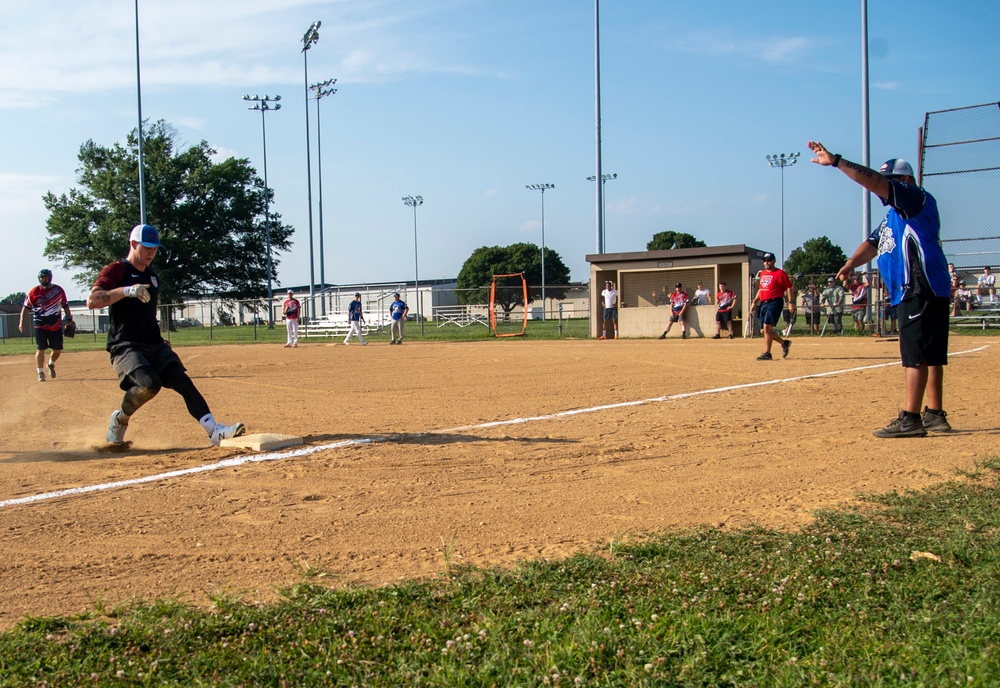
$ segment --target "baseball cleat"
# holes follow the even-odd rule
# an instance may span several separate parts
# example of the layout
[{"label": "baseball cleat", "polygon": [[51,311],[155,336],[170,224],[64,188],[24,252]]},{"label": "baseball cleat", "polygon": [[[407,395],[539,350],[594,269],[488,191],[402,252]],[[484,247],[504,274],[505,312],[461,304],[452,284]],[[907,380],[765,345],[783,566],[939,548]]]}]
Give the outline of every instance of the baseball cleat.
[{"label": "baseball cleat", "polygon": [[47,365],[48,370],[51,378],[55,379],[56,377],[56,372],[55,368],[54,363],[50,362]]},{"label": "baseball cleat", "polygon": [[243,435],[247,431],[243,423],[237,423],[232,425],[225,425],[217,424],[210,436],[210,441],[213,446],[218,446],[222,440]]},{"label": "baseball cleat", "polygon": [[46,380],[45,376],[43,372],[38,372],[37,374],[37,378],[38,382],[45,382]]},{"label": "baseball cleat", "polygon": [[111,414],[107,436],[107,443],[114,445],[125,444],[124,436],[128,426],[128,422],[122,422],[121,419],[122,414],[121,410],[116,410]]}]

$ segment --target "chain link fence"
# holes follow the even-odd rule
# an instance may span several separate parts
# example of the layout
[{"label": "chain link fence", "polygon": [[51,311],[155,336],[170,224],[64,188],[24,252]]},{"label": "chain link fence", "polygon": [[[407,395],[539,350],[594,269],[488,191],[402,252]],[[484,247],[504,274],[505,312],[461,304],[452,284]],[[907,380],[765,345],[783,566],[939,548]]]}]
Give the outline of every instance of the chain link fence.
[{"label": "chain link fence", "polygon": [[[164,338],[170,341],[249,342],[254,341],[285,342],[286,328],[281,312],[285,294],[273,301],[270,312],[268,299],[230,300],[217,298],[193,299],[173,304],[160,304],[159,319]],[[347,308],[356,290],[361,292],[365,320],[363,331],[366,336],[388,332],[390,320],[389,310],[396,288],[363,288],[350,287],[318,294],[314,300],[307,295],[295,295],[301,304],[300,337],[345,337],[347,332]],[[404,300],[411,298],[408,319],[407,338],[471,338],[478,329],[482,337],[490,337],[488,304],[459,304],[461,289],[433,287],[420,290],[420,308],[410,294],[403,293]],[[529,331],[552,330],[547,335],[585,337],[589,334],[590,303],[588,288],[579,285],[563,300],[547,298],[544,310],[541,303],[529,303]],[[106,309],[91,310],[81,305],[70,305],[78,328],[77,339],[105,340],[110,323]],[[34,336],[30,315],[26,318],[23,334],[17,330],[21,308],[12,306],[10,312],[0,312],[0,341],[32,340]],[[523,318],[523,307],[516,307],[510,317],[518,319]]]},{"label": "chain link fence", "polygon": [[973,276],[987,266],[994,268],[1000,263],[1000,216],[994,210],[1000,191],[1000,102],[926,113],[921,140],[920,183],[937,199],[942,220],[941,238],[946,255],[959,272]]}]

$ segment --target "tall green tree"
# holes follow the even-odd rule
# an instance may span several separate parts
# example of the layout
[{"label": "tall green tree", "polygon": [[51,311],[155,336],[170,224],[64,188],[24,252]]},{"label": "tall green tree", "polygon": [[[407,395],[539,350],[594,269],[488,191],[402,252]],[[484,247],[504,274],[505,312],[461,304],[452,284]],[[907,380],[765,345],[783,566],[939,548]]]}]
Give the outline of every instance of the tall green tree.
[{"label": "tall green tree", "polygon": [[706,247],[705,243],[690,234],[670,231],[665,231],[654,234],[652,240],[648,242],[646,247],[648,251],[677,249],[686,248]]},{"label": "tall green tree", "polygon": [[809,276],[835,274],[847,261],[847,257],[841,247],[833,244],[827,236],[820,236],[806,241],[802,246],[791,251],[782,267],[787,274]]},{"label": "tall green tree", "polygon": [[[538,246],[532,243],[517,243],[504,247],[498,246],[477,248],[464,263],[458,275],[457,283],[459,290],[457,298],[461,304],[480,304],[488,302],[493,275],[523,273],[529,286],[529,303],[541,298],[541,252]],[[547,247],[545,251],[545,280],[546,298],[563,299],[566,291],[559,286],[569,284],[570,272],[558,253]],[[522,305],[522,295],[506,289],[498,303],[508,315],[515,306]]]},{"label": "tall green tree", "polygon": [[[274,198],[247,159],[229,158],[215,164],[210,158],[217,152],[205,141],[181,151],[175,131],[163,121],[143,125],[147,223],[158,227],[163,245],[153,265],[161,280],[160,301],[166,303],[175,302],[181,294],[214,294],[233,299],[266,296],[267,272],[265,197]],[[129,231],[139,221],[138,152],[137,130],[130,132],[125,145],[100,146],[90,139],[79,148],[78,187],[58,196],[50,191],[43,199],[48,212],[46,256],[82,273],[76,281],[89,288],[103,266],[127,255]],[[280,222],[280,215],[272,212],[270,216],[270,240],[272,251],[272,279],[277,278],[277,253],[290,250],[293,228]]]}]

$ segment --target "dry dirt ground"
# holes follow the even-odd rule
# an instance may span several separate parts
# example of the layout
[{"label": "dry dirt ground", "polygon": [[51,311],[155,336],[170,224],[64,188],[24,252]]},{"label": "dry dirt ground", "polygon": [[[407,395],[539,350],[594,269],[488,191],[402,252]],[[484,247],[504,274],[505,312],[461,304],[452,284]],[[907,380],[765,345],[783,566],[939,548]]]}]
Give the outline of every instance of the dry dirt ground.
[{"label": "dry dirt ground", "polygon": [[[309,566],[329,572],[334,585],[372,585],[439,573],[450,562],[506,565],[525,558],[558,558],[643,532],[704,524],[796,528],[809,521],[813,510],[851,502],[859,493],[918,488],[956,477],[955,471],[996,453],[1000,431],[1000,337],[952,337],[945,403],[956,432],[921,439],[877,440],[870,432],[894,416],[903,392],[896,342],[853,338],[796,339],[789,359],[757,362],[762,340],[502,341],[355,346],[307,343],[294,350],[269,345],[184,348],[179,353],[220,420],[245,422],[250,431],[302,435],[307,445],[249,462],[254,453],[210,446],[200,426],[188,416],[180,397],[166,389],[134,417],[127,435],[136,444],[128,454],[97,453],[120,393],[104,352],[64,354],[56,379],[38,384],[30,356],[0,357],[0,630],[27,615],[70,614],[135,598],[176,597],[200,605],[219,592],[267,602]],[[71,488],[97,488],[60,496]]]}]

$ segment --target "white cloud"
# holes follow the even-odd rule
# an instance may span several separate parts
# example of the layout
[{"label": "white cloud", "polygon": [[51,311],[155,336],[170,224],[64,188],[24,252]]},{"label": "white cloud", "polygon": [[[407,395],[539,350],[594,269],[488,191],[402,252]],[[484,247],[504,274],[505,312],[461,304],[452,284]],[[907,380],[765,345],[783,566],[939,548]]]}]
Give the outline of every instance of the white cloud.
[{"label": "white cloud", "polygon": [[811,46],[810,41],[803,37],[773,38],[769,39],[733,37],[725,31],[705,31],[691,34],[678,42],[678,48],[689,52],[720,56],[748,57],[767,62],[790,62],[801,58]]}]

